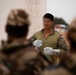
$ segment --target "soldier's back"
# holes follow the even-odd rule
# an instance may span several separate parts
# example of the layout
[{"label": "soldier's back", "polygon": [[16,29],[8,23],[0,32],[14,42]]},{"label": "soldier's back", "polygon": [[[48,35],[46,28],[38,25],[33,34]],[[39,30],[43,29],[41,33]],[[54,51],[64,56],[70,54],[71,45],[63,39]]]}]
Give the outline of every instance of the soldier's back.
[{"label": "soldier's back", "polygon": [[37,50],[35,50],[31,43],[28,41],[21,42],[17,41],[16,41],[12,43],[7,45],[8,44],[5,44],[1,52],[6,56],[2,61],[5,65],[10,71],[10,75],[38,75],[39,74],[40,75],[40,73],[43,69],[44,70],[45,67],[49,65],[50,62],[47,56],[42,53],[41,53]]},{"label": "soldier's back", "polygon": [[31,43],[28,41],[21,42],[21,40],[17,40],[19,41],[15,41],[11,43],[10,44],[6,43],[5,44],[2,48],[2,51],[1,51],[5,57],[6,58],[2,59],[2,62],[7,66],[10,71],[11,75],[20,75],[25,68],[26,70],[26,68],[29,62],[30,66],[31,64],[32,66],[33,62],[37,56],[38,55],[38,51],[37,51],[33,48]]}]

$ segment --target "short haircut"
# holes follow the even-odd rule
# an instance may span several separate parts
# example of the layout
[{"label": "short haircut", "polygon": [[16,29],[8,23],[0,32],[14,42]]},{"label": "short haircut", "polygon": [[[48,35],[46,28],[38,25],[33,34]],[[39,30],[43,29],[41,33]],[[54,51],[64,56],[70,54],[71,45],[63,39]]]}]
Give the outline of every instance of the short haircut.
[{"label": "short haircut", "polygon": [[54,16],[52,14],[48,13],[46,13],[43,17],[44,20],[46,18],[52,20],[50,21],[54,21]]}]

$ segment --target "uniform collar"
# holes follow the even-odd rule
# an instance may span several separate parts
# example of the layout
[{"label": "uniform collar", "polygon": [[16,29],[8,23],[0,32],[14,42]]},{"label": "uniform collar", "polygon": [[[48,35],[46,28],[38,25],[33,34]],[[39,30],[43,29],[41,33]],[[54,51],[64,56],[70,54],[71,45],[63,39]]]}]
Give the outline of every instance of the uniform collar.
[{"label": "uniform collar", "polygon": [[[53,35],[55,31],[53,28],[53,33],[49,34],[52,35]],[[42,29],[41,32],[44,33],[44,29]]]}]

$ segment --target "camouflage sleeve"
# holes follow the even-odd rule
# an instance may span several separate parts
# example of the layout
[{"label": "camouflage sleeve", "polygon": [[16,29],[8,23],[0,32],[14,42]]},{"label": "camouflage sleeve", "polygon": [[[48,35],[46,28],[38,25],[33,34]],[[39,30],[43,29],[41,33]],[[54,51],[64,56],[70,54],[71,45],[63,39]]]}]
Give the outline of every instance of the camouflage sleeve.
[{"label": "camouflage sleeve", "polygon": [[35,33],[33,36],[28,39],[32,42],[34,42],[36,40]]},{"label": "camouflage sleeve", "polygon": [[41,72],[48,66],[50,66],[48,65],[53,63],[51,62],[50,62],[48,58],[45,54],[41,53],[39,53],[36,59],[34,66],[34,72],[33,70],[34,75],[40,75]]},{"label": "camouflage sleeve", "polygon": [[69,50],[68,49],[68,48],[65,41],[61,35],[58,40],[58,49],[65,51]]}]

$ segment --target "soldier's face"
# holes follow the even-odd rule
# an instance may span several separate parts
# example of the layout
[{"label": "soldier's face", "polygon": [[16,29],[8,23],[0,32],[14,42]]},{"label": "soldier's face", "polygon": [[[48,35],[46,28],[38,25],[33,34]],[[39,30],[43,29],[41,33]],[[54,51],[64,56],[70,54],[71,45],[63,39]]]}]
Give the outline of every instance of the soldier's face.
[{"label": "soldier's face", "polygon": [[49,20],[51,19],[45,18],[43,20],[44,29],[48,29],[52,28],[53,22],[54,21]]}]

